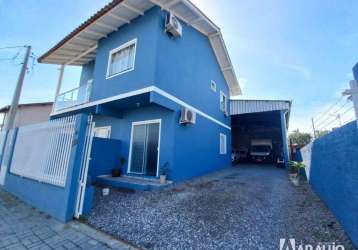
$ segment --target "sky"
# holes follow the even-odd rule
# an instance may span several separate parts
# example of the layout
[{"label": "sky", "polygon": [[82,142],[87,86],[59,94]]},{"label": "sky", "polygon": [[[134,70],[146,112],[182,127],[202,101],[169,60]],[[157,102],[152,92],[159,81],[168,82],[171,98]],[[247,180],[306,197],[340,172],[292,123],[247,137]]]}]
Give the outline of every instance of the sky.
[{"label": "sky", "polygon": [[[280,99],[293,101],[290,123],[290,130],[311,131],[311,117],[316,117],[337,101],[342,91],[349,87],[349,80],[353,79],[352,68],[358,60],[358,0],[340,0],[239,0],[192,0],[210,19],[220,27],[243,92],[242,99]],[[34,55],[40,56],[108,2],[108,0],[78,0],[74,1],[40,0],[0,0],[0,47],[28,44],[32,46]],[[53,100],[58,76],[58,66],[34,63],[31,61],[22,92],[21,103],[48,101]],[[14,49],[10,50],[0,50],[0,107],[10,103],[20,69],[20,62],[24,54],[25,49]],[[76,87],[79,83],[80,69],[76,67],[66,67],[62,91]],[[16,56],[15,60],[6,60]]]}]

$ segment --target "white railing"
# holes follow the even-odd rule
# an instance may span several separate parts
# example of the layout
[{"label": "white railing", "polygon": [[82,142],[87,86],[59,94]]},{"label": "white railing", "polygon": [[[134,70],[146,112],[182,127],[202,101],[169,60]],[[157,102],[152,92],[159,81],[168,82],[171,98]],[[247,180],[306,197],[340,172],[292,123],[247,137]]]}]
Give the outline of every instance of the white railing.
[{"label": "white railing", "polygon": [[63,118],[57,119],[42,123],[20,127],[17,134],[10,170],[11,173],[39,181],[63,187],[65,186],[67,173],[70,159],[73,140],[75,134],[76,116],[70,116]]},{"label": "white railing", "polygon": [[82,85],[79,87],[62,93],[57,96],[55,102],[54,107],[54,111],[56,111],[67,108],[82,104],[88,102],[90,98],[92,87],[92,83],[89,82],[89,83]]}]

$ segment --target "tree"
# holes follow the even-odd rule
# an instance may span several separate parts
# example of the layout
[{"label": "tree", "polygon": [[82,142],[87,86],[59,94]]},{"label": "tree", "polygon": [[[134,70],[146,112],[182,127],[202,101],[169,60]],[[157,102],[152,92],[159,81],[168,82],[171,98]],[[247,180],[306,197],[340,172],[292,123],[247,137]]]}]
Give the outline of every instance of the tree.
[{"label": "tree", "polygon": [[302,147],[306,145],[311,142],[312,137],[310,133],[301,132],[297,129],[298,130],[294,130],[291,134],[290,132],[289,138],[290,142],[292,142],[294,144],[298,144],[299,147]]}]

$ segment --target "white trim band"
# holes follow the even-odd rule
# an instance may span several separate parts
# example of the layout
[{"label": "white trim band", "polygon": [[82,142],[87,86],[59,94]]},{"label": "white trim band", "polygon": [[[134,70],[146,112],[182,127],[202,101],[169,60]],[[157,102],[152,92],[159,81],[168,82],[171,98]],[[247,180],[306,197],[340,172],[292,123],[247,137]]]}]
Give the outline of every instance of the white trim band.
[{"label": "white trim band", "polygon": [[111,97],[84,104],[79,105],[69,108],[64,109],[56,112],[51,113],[50,117],[51,116],[53,116],[73,111],[105,103],[137,95],[151,92],[155,92],[171,100],[180,105],[192,110],[198,114],[216,123],[221,126],[231,130],[231,127],[221,122],[209,115],[192,106],[176,97],[161,89],[155,86],[150,86],[148,87],[128,92]]}]

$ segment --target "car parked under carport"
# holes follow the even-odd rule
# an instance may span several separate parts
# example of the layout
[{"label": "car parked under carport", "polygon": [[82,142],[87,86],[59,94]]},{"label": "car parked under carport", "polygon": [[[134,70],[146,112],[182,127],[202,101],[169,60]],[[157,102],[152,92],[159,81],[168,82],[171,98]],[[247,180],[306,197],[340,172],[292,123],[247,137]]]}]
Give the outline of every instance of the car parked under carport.
[{"label": "car parked under carport", "polygon": [[[291,101],[267,100],[231,100],[231,115],[232,137],[232,149],[234,154],[238,153],[236,159],[239,162],[244,162],[253,161],[263,163],[270,163],[279,164],[283,162],[287,167],[289,156],[287,137],[288,122],[289,118],[291,105]],[[245,157],[240,157],[244,151],[246,151]]]}]

